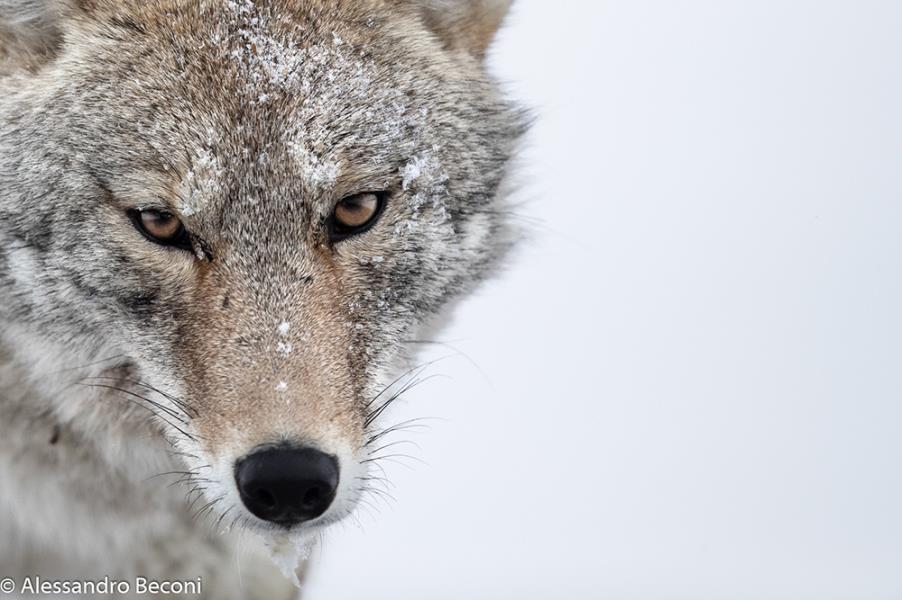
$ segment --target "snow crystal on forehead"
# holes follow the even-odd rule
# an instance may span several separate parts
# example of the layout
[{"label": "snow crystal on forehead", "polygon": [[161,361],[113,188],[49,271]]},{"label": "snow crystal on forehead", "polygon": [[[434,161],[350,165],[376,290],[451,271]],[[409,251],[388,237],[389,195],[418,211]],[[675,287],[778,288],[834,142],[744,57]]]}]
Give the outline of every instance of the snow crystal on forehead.
[{"label": "snow crystal on forehead", "polygon": [[239,20],[238,36],[233,42],[232,58],[239,62],[248,79],[247,87],[250,94],[259,101],[266,102],[270,96],[265,90],[267,86],[287,86],[292,84],[297,71],[297,66],[302,59],[302,52],[293,41],[275,37],[269,27],[269,16],[260,13],[252,0],[245,0],[240,2],[232,1],[228,3],[229,8],[236,14]]},{"label": "snow crystal on forehead", "polygon": [[[291,123],[282,130],[285,145],[308,186],[314,191],[332,188],[341,174],[340,148],[334,148],[332,134],[336,118],[340,117],[346,129],[359,131],[377,149],[385,149],[387,160],[391,152],[417,153],[401,171],[405,189],[417,188],[412,203],[415,212],[430,202],[443,221],[445,213],[443,202],[447,175],[431,152],[416,151],[423,141],[420,135],[429,119],[429,109],[409,97],[402,85],[387,85],[378,66],[334,30],[329,39],[300,41],[292,30],[279,31],[274,25],[279,19],[268,4],[257,5],[251,0],[235,0],[227,4],[238,21],[237,33],[231,36],[232,58],[237,61],[240,75],[245,81],[248,102],[254,104],[273,103],[277,97],[292,97],[299,101]],[[380,157],[373,156],[374,163],[380,162]]]},{"label": "snow crystal on forehead", "polygon": [[282,321],[279,325],[277,329],[278,333],[282,336],[287,336],[290,329],[290,323],[286,321]]},{"label": "snow crystal on forehead", "polygon": [[203,148],[192,161],[190,166],[181,183],[179,194],[180,203],[179,210],[183,216],[189,216],[197,214],[204,208],[211,198],[220,191],[223,169],[218,158],[210,148]]},{"label": "snow crystal on forehead", "polygon": [[350,88],[368,87],[369,80],[360,63],[350,60],[343,48],[344,41],[336,32],[332,32],[332,41],[302,46],[290,31],[278,31],[271,26],[271,20],[280,18],[267,10],[258,8],[251,0],[229,2],[229,6],[238,19],[237,36],[232,36],[232,46],[231,56],[238,64],[240,73],[247,78],[246,86],[249,97],[258,102],[268,102],[273,94],[307,92],[318,82],[324,82],[338,94],[347,93]]},{"label": "snow crystal on forehead", "polygon": [[336,182],[339,172],[339,167],[337,163],[331,160],[324,159],[311,152],[307,152],[302,149],[302,145],[294,143],[291,147],[294,155],[300,164],[301,172],[307,184],[315,188],[331,186]]},{"label": "snow crystal on forehead", "polygon": [[340,175],[340,164],[335,148],[329,145],[330,135],[335,124],[336,112],[343,111],[344,125],[351,128],[362,125],[349,120],[354,118],[354,109],[349,111],[347,107],[356,104],[364,110],[367,117],[364,128],[382,127],[389,119],[378,111],[373,112],[374,96],[370,90],[373,78],[372,69],[343,42],[331,44],[323,43],[313,45],[304,49],[302,62],[298,64],[298,72],[294,91],[302,101],[293,117],[293,126],[286,127],[283,133],[285,144],[291,156],[295,159],[306,182],[313,189],[331,187]]}]

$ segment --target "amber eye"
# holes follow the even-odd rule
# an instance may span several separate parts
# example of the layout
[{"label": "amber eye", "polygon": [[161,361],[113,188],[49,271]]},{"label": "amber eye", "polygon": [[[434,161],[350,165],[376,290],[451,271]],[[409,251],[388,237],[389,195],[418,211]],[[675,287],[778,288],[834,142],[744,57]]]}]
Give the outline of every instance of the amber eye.
[{"label": "amber eye", "polygon": [[159,244],[191,250],[190,239],[180,219],[172,213],[160,210],[148,209],[130,211],[129,215],[137,229],[150,240]]},{"label": "amber eye", "polygon": [[367,192],[350,196],[343,199],[337,204],[334,210],[332,220],[332,240],[337,241],[364,232],[374,224],[382,210],[384,203],[384,193]]}]

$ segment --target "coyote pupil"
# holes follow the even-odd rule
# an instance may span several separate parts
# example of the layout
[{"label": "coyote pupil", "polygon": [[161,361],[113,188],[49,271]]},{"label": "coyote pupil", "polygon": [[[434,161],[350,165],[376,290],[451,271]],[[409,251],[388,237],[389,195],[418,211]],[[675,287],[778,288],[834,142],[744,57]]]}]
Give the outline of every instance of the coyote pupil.
[{"label": "coyote pupil", "polygon": [[[203,581],[206,598],[292,598],[293,580],[307,548],[327,526],[349,515],[377,478],[378,460],[392,430],[384,412],[419,372],[400,368],[419,327],[490,272],[508,243],[504,192],[510,159],[525,128],[524,113],[505,100],[485,70],[485,53],[508,8],[508,0],[8,0],[0,3],[0,524],[2,575]],[[257,534],[243,537],[241,586],[233,563],[238,531]]]}]

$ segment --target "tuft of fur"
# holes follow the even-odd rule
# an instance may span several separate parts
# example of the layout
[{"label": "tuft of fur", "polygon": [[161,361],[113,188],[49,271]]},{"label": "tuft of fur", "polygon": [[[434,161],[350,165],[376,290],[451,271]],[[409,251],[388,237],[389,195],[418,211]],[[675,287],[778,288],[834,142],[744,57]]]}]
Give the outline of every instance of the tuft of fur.
[{"label": "tuft of fur", "polygon": [[420,5],[426,25],[443,40],[447,48],[467,52],[479,58],[483,58],[488,47],[510,8],[511,0],[428,0]]},{"label": "tuft of fur", "polygon": [[64,6],[41,0],[0,0],[0,76],[21,69],[33,71],[55,54],[58,49],[60,40],[57,25]]},{"label": "tuft of fur", "polygon": [[[324,515],[289,532],[291,542],[303,543],[350,513],[365,490],[384,430],[379,416],[398,392],[396,366],[418,328],[490,272],[505,239],[503,183],[524,124],[523,113],[502,98],[481,60],[509,4],[498,0],[70,0],[0,0],[0,440],[0,532],[3,575],[205,578],[207,597],[275,599],[292,595],[267,559],[241,558],[244,586],[236,585],[236,530],[250,530],[271,547],[285,534],[243,508],[232,477],[236,461],[259,446],[287,442],[314,446],[338,457],[342,475],[336,500]],[[364,234],[333,244],[328,237],[328,217],[339,198],[364,191],[385,191],[390,198],[377,224]],[[176,213],[192,235],[193,252],[154,245],[136,230],[127,213],[151,208]]]}]

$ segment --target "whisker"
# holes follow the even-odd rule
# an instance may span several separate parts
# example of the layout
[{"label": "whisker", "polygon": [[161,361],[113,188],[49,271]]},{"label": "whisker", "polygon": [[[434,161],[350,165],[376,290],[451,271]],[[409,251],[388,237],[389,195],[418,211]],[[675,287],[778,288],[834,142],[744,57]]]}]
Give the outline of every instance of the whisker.
[{"label": "whisker", "polygon": [[391,500],[397,503],[397,499],[391,494],[385,491],[378,488],[372,487],[365,487],[357,490],[358,492],[365,493],[373,493],[378,494],[378,497],[382,497],[388,506],[388,500]]},{"label": "whisker", "polygon": [[428,429],[429,426],[421,423],[422,421],[435,420],[442,420],[436,417],[421,417],[406,420],[386,428],[370,437],[362,446],[365,447],[370,445],[379,439],[389,434],[404,431],[414,431],[420,429]]},{"label": "whisker", "polygon": [[[173,411],[157,403],[131,391],[116,387],[103,384],[97,384],[83,383],[79,382],[78,384],[83,386],[101,388],[121,392],[157,407],[171,415],[183,425],[189,424],[182,419]],[[179,427],[149,407],[131,398],[126,397],[125,399],[133,404],[142,408],[169,425],[191,441],[197,442],[197,438]]]},{"label": "whisker", "polygon": [[234,506],[230,506],[225,512],[223,512],[217,520],[215,524],[214,528],[218,530],[226,516],[234,509]]},{"label": "whisker", "polygon": [[404,394],[419,385],[435,378],[446,377],[442,375],[437,374],[418,379],[414,379],[406,384],[402,389],[390,397],[365,417],[364,426],[367,429],[387,408]]},{"label": "whisker", "polygon": [[202,507],[192,515],[192,521],[195,522],[206,512],[211,511],[225,496],[223,495],[208,503]]},{"label": "whisker", "polygon": [[395,453],[396,454],[391,454],[362,460],[361,463],[366,463],[382,461],[392,462],[393,463],[398,464],[407,468],[411,468],[409,465],[398,459],[402,458],[412,460],[428,467],[428,463],[416,457],[407,454]]},{"label": "whisker", "polygon": [[491,385],[491,380],[488,375],[471,356],[453,344],[456,341],[466,341],[464,340],[454,340],[446,342],[430,340],[405,340],[404,343],[416,345],[430,345],[443,347],[453,351],[455,356],[460,356],[476,370],[485,382]]},{"label": "whisker", "polygon": [[394,446],[407,444],[412,445],[416,448],[422,451],[422,448],[416,442],[409,440],[398,440],[384,445],[377,448],[369,452],[367,456],[371,456],[381,451]]},{"label": "whisker", "polygon": [[95,379],[98,380],[106,380],[121,381],[139,386],[159,394],[172,402],[185,413],[186,418],[189,416],[187,411],[193,412],[195,417],[198,415],[197,410],[183,401],[168,394],[144,382],[137,380],[112,377],[97,376],[95,377],[86,377],[82,381]]},{"label": "whisker", "polygon": [[366,476],[356,476],[355,479],[366,482],[370,482],[371,481],[384,486],[387,488],[396,489],[396,484],[392,481],[386,477]]},{"label": "whisker", "polygon": [[[194,476],[199,474],[195,470],[187,471],[181,471],[175,470],[161,473],[151,476],[145,479],[144,482],[150,481],[157,478],[170,475],[190,475]],[[197,468],[197,469],[208,468],[213,468],[209,465],[204,465]]]},{"label": "whisker", "polygon": [[49,372],[51,374],[56,374],[89,368],[89,367],[98,365],[126,356],[126,354],[122,353],[106,358],[102,359],[82,365],[65,368]]},{"label": "whisker", "polygon": [[127,389],[105,384],[101,384],[81,383],[81,385],[86,385],[91,387],[102,388],[121,392],[149,403],[174,418],[187,425],[188,422],[184,419],[184,417],[174,410],[137,393]]},{"label": "whisker", "polygon": [[364,406],[368,408],[375,402],[385,393],[395,385],[406,377],[410,376],[417,377],[426,369],[440,361],[445,360],[450,356],[444,356],[422,363],[411,368],[404,372],[386,386]]}]

